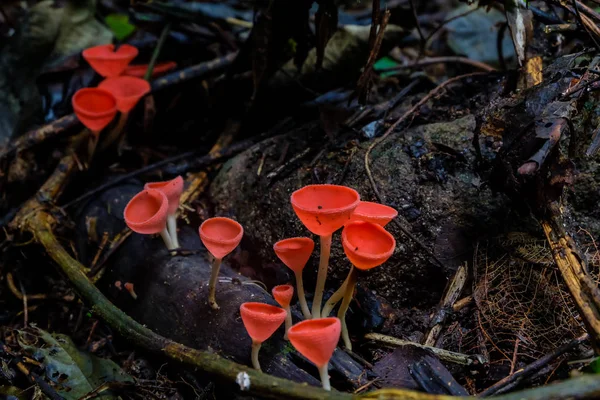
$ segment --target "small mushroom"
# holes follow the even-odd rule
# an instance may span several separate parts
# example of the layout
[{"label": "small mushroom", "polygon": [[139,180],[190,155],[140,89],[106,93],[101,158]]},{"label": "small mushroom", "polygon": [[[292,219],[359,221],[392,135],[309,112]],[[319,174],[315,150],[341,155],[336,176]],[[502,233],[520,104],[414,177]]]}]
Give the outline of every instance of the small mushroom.
[{"label": "small mushroom", "polygon": [[350,272],[346,280],[346,286],[343,300],[338,313],[338,317],[341,321],[342,327],[342,337],[347,349],[352,350],[352,345],[349,336],[345,319],[345,316],[352,298],[358,277],[358,270],[368,270],[376,267],[384,263],[390,258],[394,251],[396,244],[394,237],[381,226],[368,222],[356,221],[346,225],[342,232],[342,244],[346,255],[355,268],[351,268]]},{"label": "small mushroom", "polygon": [[361,201],[352,214],[349,221],[347,223],[355,221],[362,221],[374,223],[385,227],[393,219],[398,215],[398,211],[393,208],[386,205],[374,202]]},{"label": "small mushroom", "polygon": [[134,284],[129,282],[128,282],[123,285],[124,287],[129,293],[134,300],[137,300],[138,297],[134,289]]},{"label": "small mushroom", "polygon": [[279,328],[286,318],[287,312],[283,309],[272,305],[255,302],[245,302],[240,307],[240,312],[244,326],[252,340],[252,347],[251,358],[253,367],[258,370],[261,370],[258,356],[261,345],[265,341]]},{"label": "small mushroom", "polygon": [[130,63],[138,54],[138,50],[136,47],[126,44],[120,45],[116,52],[114,44],[107,44],[92,47],[87,49],[82,52],[83,57],[98,74],[104,77],[113,77],[121,75]]},{"label": "small mushroom", "polygon": [[88,144],[88,155],[91,160],[96,147],[100,133],[115,117],[117,110],[116,105],[117,103],[115,97],[109,92],[105,90],[97,88],[84,88],[77,91],[72,98],[72,105],[75,113],[80,122],[91,132]]},{"label": "small mushroom", "polygon": [[307,304],[303,284],[302,272],[314,249],[314,242],[311,238],[303,237],[295,237],[282,240],[276,243],[273,247],[276,254],[283,263],[295,273],[298,296],[298,300],[303,314],[306,319],[311,319],[311,314]]},{"label": "small mushroom", "polygon": [[[390,221],[398,215],[398,212],[393,208],[382,204],[371,202],[361,201],[352,214],[350,220],[345,224],[355,221],[371,222],[385,227]],[[347,282],[347,278],[338,289],[327,301],[323,309],[322,314],[323,318],[328,316],[339,301],[343,298]],[[354,268],[352,265],[351,270]]]},{"label": "small mushroom", "polygon": [[320,236],[320,258],[318,274],[312,307],[312,318],[320,318],[323,293],[326,280],[331,247],[332,234],[347,222],[360,201],[360,196],[355,190],[344,186],[322,184],[324,185],[308,185],[292,193],[291,200],[294,211],[306,228],[313,233]]},{"label": "small mushroom", "polygon": [[106,147],[120,138],[124,138],[123,131],[127,121],[130,112],[143,96],[149,93],[151,89],[150,84],[145,80],[140,78],[128,76],[119,76],[115,77],[107,78],[98,85],[99,88],[108,91],[115,97],[117,110],[121,113],[117,124],[108,134],[102,147]]},{"label": "small mushroom", "polygon": [[331,389],[328,372],[328,363],[336,347],[340,337],[341,326],[339,318],[329,317],[331,318],[322,318],[303,321],[291,327],[288,332],[289,340],[296,349],[301,354],[317,366],[320,374],[323,389],[330,391]]},{"label": "small mushroom", "polygon": [[[154,65],[151,78],[155,78],[168,72],[176,68],[177,67],[177,63],[171,61],[167,62],[161,62]],[[144,78],[145,75],[149,66],[148,64],[141,64],[139,65],[131,65],[127,67],[123,73],[123,75],[136,77],[140,78]]]},{"label": "small mushroom", "polygon": [[290,303],[292,299],[294,291],[293,286],[287,284],[285,285],[280,285],[273,287],[272,292],[273,296],[276,301],[287,313],[285,321],[285,333],[284,338],[287,339],[288,337],[287,333],[289,329],[292,325],[292,318],[290,310]]},{"label": "small mushroom", "polygon": [[171,180],[160,182],[150,182],[145,184],[145,189],[153,189],[158,190],[164,193],[168,200],[167,227],[171,240],[175,248],[179,248],[179,245],[177,231],[177,224],[176,213],[180,203],[180,198],[183,191],[184,183],[183,178],[179,176]]},{"label": "small mushroom", "polygon": [[222,258],[235,249],[240,242],[243,235],[243,227],[237,222],[231,219],[223,217],[216,217],[208,219],[202,223],[199,229],[199,235],[204,245],[214,258],[209,285],[209,303],[213,309],[217,310],[219,307],[215,299],[216,285]]},{"label": "small mushroom", "polygon": [[174,249],[166,227],[168,207],[168,200],[165,194],[161,191],[150,189],[145,189],[133,197],[127,205],[124,211],[124,218],[126,223],[131,230],[137,233],[144,234],[160,234],[168,250]]}]

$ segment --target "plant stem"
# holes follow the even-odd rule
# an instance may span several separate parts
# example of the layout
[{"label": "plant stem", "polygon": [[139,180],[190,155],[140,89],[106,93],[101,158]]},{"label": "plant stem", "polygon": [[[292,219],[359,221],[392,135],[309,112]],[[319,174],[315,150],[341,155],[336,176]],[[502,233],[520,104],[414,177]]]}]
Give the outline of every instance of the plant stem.
[{"label": "plant stem", "polygon": [[166,246],[169,251],[174,249],[176,247],[174,247],[167,229],[166,226],[160,233],[161,237],[163,240]]},{"label": "plant stem", "polygon": [[252,343],[251,358],[253,367],[258,371],[262,371],[260,365],[258,357],[259,351],[261,347],[261,343],[253,340]]},{"label": "plant stem", "polygon": [[306,299],[304,290],[303,283],[302,271],[298,272],[295,272],[297,290],[298,296],[298,300],[300,304],[303,315],[305,319],[311,319],[311,313],[308,307]]},{"label": "plant stem", "polygon": [[338,312],[338,317],[341,321],[342,329],[342,336],[345,346],[348,350],[352,350],[352,344],[350,340],[346,323],[345,317],[351,301],[353,295],[357,280],[357,271],[354,267],[348,276],[344,297],[342,303]]},{"label": "plant stem", "polygon": [[171,23],[169,21],[164,27],[159,38],[156,46],[152,55],[146,72],[143,78],[147,81],[150,81],[154,67],[157,61],[161,51],[166,41],[169,32],[171,27]]},{"label": "plant stem", "polygon": [[331,391],[331,389],[328,371],[328,363],[325,364],[325,365],[318,367],[319,372],[321,381],[322,382],[322,386],[324,390]]},{"label": "plant stem", "polygon": [[331,234],[320,237],[320,258],[318,274],[312,307],[312,318],[316,319],[321,317],[321,305],[328,269],[328,264],[330,256],[332,236]]},{"label": "plant stem", "polygon": [[331,312],[338,302],[343,298],[348,280],[354,268],[353,264],[346,278],[342,284],[338,289],[328,300],[323,308],[322,313],[321,312],[323,318],[328,317]]},{"label": "plant stem", "polygon": [[175,213],[171,215],[168,215],[167,220],[167,227],[171,240],[175,249],[180,247],[178,240],[177,227],[177,222],[176,215]]},{"label": "plant stem", "polygon": [[292,324],[292,316],[291,311],[289,306],[285,308],[286,312],[287,312],[285,322],[285,330],[284,339],[288,340],[288,330],[291,328]]},{"label": "plant stem", "polygon": [[214,258],[212,265],[212,269],[209,284],[209,297],[208,301],[210,305],[214,310],[218,310],[220,308],[217,303],[215,298],[216,292],[216,286],[220,267],[222,260],[221,258]]}]

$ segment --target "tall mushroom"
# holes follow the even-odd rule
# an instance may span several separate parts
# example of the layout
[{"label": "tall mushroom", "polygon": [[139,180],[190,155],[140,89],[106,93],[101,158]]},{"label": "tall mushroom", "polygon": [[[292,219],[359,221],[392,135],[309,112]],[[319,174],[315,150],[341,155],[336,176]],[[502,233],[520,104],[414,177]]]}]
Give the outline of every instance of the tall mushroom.
[{"label": "tall mushroom", "polygon": [[90,131],[88,146],[88,156],[91,160],[96,147],[100,133],[115,117],[117,110],[116,106],[117,102],[113,95],[109,92],[98,88],[84,88],[79,90],[72,96],[72,105],[75,113],[80,122]]},{"label": "tall mushroom", "polygon": [[180,198],[183,191],[184,183],[182,176],[178,176],[170,181],[156,182],[152,182],[146,183],[145,188],[159,190],[165,194],[168,200],[169,204],[167,216],[167,228],[172,242],[175,248],[179,248],[179,245],[177,231],[177,224],[176,215],[180,202]]},{"label": "tall mushroom", "polygon": [[166,227],[168,206],[168,200],[164,193],[157,190],[145,189],[133,197],[126,206],[124,212],[124,218],[126,223],[131,230],[137,233],[144,234],[160,234],[168,250],[172,250],[174,248]]},{"label": "tall mushroom", "polygon": [[295,273],[296,283],[298,295],[298,300],[300,304],[303,315],[307,319],[311,318],[311,314],[306,301],[303,282],[302,272],[314,249],[314,242],[311,238],[303,237],[298,237],[294,238],[290,238],[279,241],[273,246],[275,253],[282,262]]},{"label": "tall mushroom", "polygon": [[308,230],[315,234],[320,236],[320,261],[312,307],[312,318],[320,318],[323,292],[326,280],[331,247],[332,234],[343,226],[359,203],[360,197],[356,191],[348,187],[343,186],[323,184],[324,185],[308,185],[292,193],[291,200],[294,211]]},{"label": "tall mushroom", "polygon": [[342,335],[346,348],[352,350],[352,345],[348,333],[345,316],[352,298],[358,277],[358,270],[368,270],[376,267],[384,263],[390,258],[394,251],[396,244],[394,237],[381,226],[368,222],[356,221],[346,225],[342,232],[342,244],[346,255],[355,268],[352,268],[348,276],[343,300],[338,313],[338,317],[341,321],[342,325]]},{"label": "tall mushroom", "polygon": [[104,77],[113,77],[121,75],[130,63],[138,54],[138,50],[136,47],[126,44],[120,45],[116,52],[114,44],[107,44],[92,47],[84,50],[82,54],[83,57],[98,74]]},{"label": "tall mushroom", "polygon": [[283,309],[272,305],[255,302],[245,302],[240,307],[240,312],[244,326],[252,340],[252,345],[251,358],[253,367],[260,371],[261,369],[258,356],[261,345],[265,341],[279,328],[286,318],[287,312]]},{"label": "tall mushroom", "polygon": [[108,146],[119,139],[124,137],[123,132],[131,110],[133,109],[140,99],[150,92],[151,88],[149,82],[140,78],[128,76],[118,76],[105,79],[97,86],[111,93],[115,98],[117,103],[116,106],[120,114],[117,125],[109,132],[103,144],[104,148]]},{"label": "tall mushroom", "polygon": [[293,286],[287,284],[285,285],[279,285],[272,288],[272,294],[277,303],[288,313],[285,320],[285,333],[284,338],[287,339],[288,337],[287,332],[292,325],[292,318],[290,310],[290,303],[293,296],[294,291]]},{"label": "tall mushroom", "polygon": [[[361,201],[358,206],[354,211],[350,219],[346,224],[355,221],[360,221],[371,222],[379,225],[385,227],[391,220],[397,216],[398,212],[393,208],[382,204],[371,202]],[[323,308],[322,314],[323,318],[328,316],[339,301],[343,298],[348,278],[346,279],[334,294],[328,299]],[[352,265],[350,273],[354,267]]]},{"label": "tall mushroom", "polygon": [[291,327],[288,333],[289,339],[293,346],[306,358],[317,366],[321,377],[322,387],[326,390],[331,390],[328,372],[328,363],[336,347],[339,340],[341,327],[339,318],[322,318],[303,321]]},{"label": "tall mushroom", "polygon": [[215,298],[216,286],[220,267],[223,257],[235,249],[242,239],[243,233],[243,227],[237,222],[231,219],[224,217],[216,217],[205,220],[201,225],[199,229],[199,235],[204,245],[213,257],[212,268],[209,286],[209,296],[208,300],[211,307],[216,310],[219,308]]}]

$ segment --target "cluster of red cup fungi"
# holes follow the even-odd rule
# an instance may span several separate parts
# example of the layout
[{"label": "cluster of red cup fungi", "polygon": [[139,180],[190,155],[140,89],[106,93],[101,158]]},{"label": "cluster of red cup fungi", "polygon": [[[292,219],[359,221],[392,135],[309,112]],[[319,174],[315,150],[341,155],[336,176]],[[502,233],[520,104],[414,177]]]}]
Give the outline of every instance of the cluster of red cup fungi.
[{"label": "cluster of red cup fungi", "polygon": [[[393,208],[376,203],[361,201],[358,193],[351,188],[334,185],[309,185],[294,192],[291,197],[292,208],[308,230],[320,237],[320,260],[312,311],[308,307],[304,292],[302,273],[315,247],[314,241],[307,237],[288,238],[275,243],[274,250],[279,259],[295,273],[298,299],[305,320],[293,325],[290,310],[294,289],[291,285],[275,286],[272,291],[273,297],[281,307],[255,302],[246,302],[241,305],[240,312],[243,323],[252,341],[251,357],[253,366],[260,370],[258,356],[261,345],[285,322],[285,335],[299,352],[318,367],[324,389],[329,390],[328,364],[341,335],[347,348],[352,349],[346,326],[345,316],[354,292],[359,271],[372,269],[386,262],[394,251],[396,243],[392,235],[383,228],[398,214]],[[124,213],[125,221],[133,231],[144,234],[160,233],[168,249],[173,251],[178,245],[175,217],[183,187],[183,181],[180,176],[170,181],[150,183],[128,203]],[[218,273],[222,259],[237,247],[243,235],[243,228],[239,223],[229,218],[216,217],[205,220],[199,228],[200,239],[213,257],[208,302],[214,310],[219,309],[215,296]],[[341,241],[345,253],[352,265],[348,276],[339,289],[328,300],[325,306],[321,308],[333,233],[343,227]],[[341,299],[337,317],[329,317],[330,313]]]},{"label": "cluster of red cup fungi", "polygon": [[[130,66],[131,61],[138,55],[138,48],[123,43],[117,50],[113,44],[108,44],[88,48],[82,52],[83,57],[98,74],[105,78],[96,88],[84,88],[77,91],[72,98],[72,106],[78,119],[91,132],[89,151],[93,153],[101,131],[109,125],[119,111],[121,115],[114,131],[107,138],[107,143],[116,140],[119,136],[127,120],[129,113],[139,101],[143,97],[150,92],[150,84],[142,78],[148,67],[147,65]],[[175,63],[170,62],[157,65],[153,70],[153,75],[166,72],[176,67]]]}]

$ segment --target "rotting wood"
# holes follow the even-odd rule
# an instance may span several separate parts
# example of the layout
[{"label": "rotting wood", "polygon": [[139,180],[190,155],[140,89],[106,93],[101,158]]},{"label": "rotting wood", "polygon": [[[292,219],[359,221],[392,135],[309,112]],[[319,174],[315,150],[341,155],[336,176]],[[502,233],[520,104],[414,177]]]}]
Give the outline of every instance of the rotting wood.
[{"label": "rotting wood", "polygon": [[449,310],[451,310],[461,294],[466,283],[468,275],[467,270],[467,263],[463,263],[457,270],[448,286],[448,287],[435,313],[432,314],[430,319],[433,325],[426,336],[426,340],[422,343],[427,346],[435,346],[436,343],[441,333],[444,323],[447,318]]},{"label": "rotting wood", "polygon": [[588,273],[585,261],[572,237],[564,231],[559,212],[554,209],[554,216],[542,221],[541,224],[551,249],[555,261],[583,320],[588,332],[592,346],[598,351],[600,347],[600,291],[595,283]]}]

